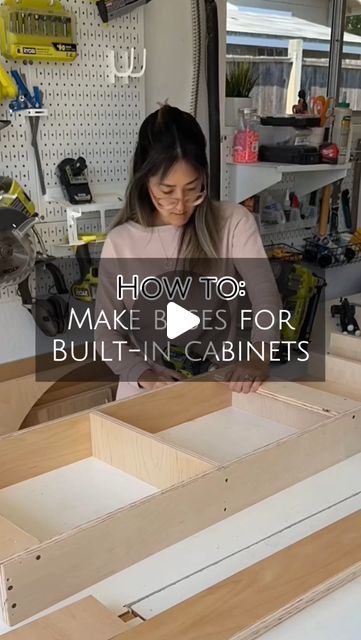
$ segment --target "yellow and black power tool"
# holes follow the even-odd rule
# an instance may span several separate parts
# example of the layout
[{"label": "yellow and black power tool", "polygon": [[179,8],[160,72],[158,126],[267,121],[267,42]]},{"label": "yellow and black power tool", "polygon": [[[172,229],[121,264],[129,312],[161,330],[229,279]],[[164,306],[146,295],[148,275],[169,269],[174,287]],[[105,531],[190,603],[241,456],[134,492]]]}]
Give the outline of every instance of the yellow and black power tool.
[{"label": "yellow and black power tool", "polygon": [[32,216],[36,215],[35,206],[25,191],[18,182],[14,180],[10,177],[0,176],[0,205],[4,207],[10,207],[19,211],[28,216]]},{"label": "yellow and black power tool", "polygon": [[36,257],[36,246],[33,229],[37,219],[37,215],[34,204],[20,185],[13,178],[0,176],[0,288],[18,284],[28,277],[34,266]]},{"label": "yellow and black power tool", "polygon": [[75,34],[76,29],[74,13],[64,8],[60,0],[3,0],[0,9],[0,49],[3,56],[8,59],[17,60],[60,62],[73,62],[78,55]]},{"label": "yellow and black power tool", "polygon": [[310,270],[302,265],[284,262],[273,264],[277,283],[283,303],[285,309],[289,311],[291,315],[290,320],[290,325],[284,325],[282,329],[282,340],[289,341],[296,341],[300,339],[301,334],[311,300],[315,294],[318,286],[318,278],[312,274]]},{"label": "yellow and black power tool", "polygon": [[163,362],[166,367],[175,371],[188,379],[192,378],[208,371],[212,368],[212,363],[208,358],[200,359],[200,356],[193,350],[187,348],[187,354],[184,347],[172,344],[170,347],[168,354],[165,350],[162,357]]},{"label": "yellow and black power tool", "polygon": [[80,272],[80,279],[73,283],[71,287],[71,294],[75,299],[83,302],[90,303],[95,300],[98,283],[98,267],[94,265],[89,248],[89,242],[84,242],[84,244],[80,245],[76,248],[76,256]]}]

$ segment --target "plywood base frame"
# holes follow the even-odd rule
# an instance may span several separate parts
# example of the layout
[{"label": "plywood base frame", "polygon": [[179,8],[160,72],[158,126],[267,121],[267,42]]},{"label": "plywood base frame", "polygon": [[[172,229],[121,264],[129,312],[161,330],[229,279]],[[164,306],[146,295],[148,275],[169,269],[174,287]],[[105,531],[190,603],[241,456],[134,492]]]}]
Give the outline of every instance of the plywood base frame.
[{"label": "plywood base frame", "polygon": [[[130,400],[102,407],[100,411],[85,412],[68,419],[59,420],[0,439],[0,489],[93,455],[105,462],[152,485],[156,490],[153,494],[38,544],[23,538],[23,547],[0,561],[1,604],[5,621],[14,625],[100,581],[256,503],[356,454],[361,452],[361,406],[338,415],[335,402],[332,409],[318,406],[316,396],[312,395],[312,406],[307,405],[304,386],[283,383],[271,383],[263,388],[262,393],[246,396],[231,394],[227,386],[217,383],[177,384]],[[260,416],[277,415],[281,424],[291,424],[298,431],[229,463],[222,465],[164,442],[157,434],[175,424],[213,412],[232,405]]]}]

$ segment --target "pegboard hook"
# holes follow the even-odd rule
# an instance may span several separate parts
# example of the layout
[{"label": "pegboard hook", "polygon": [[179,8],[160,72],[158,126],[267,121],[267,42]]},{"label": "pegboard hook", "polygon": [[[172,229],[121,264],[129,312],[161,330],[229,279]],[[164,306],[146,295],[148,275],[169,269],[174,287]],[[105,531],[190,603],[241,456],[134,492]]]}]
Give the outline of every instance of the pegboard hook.
[{"label": "pegboard hook", "polygon": [[133,69],[130,75],[133,77],[137,78],[141,77],[145,74],[147,58],[147,52],[145,48],[143,50],[143,60],[141,70],[138,72],[133,72]]},{"label": "pegboard hook", "polygon": [[110,51],[109,59],[110,67],[110,83],[115,84],[117,77],[121,79],[124,84],[128,84],[130,77],[138,78],[144,75],[146,68],[146,49],[143,49],[143,61],[141,70],[138,72],[133,71],[134,67],[135,57],[135,50],[133,46],[130,50],[130,57],[128,52],[123,50],[120,55],[121,55],[123,71],[118,71],[116,67],[115,60],[115,51],[113,50]]},{"label": "pegboard hook", "polygon": [[129,61],[129,55],[127,51],[121,51],[121,55],[123,71],[118,71],[116,67],[115,60],[115,51],[111,49],[109,58],[110,66],[110,82],[114,85],[116,81],[116,77],[121,78],[123,83],[128,84],[130,75],[131,75],[134,65],[135,52],[134,48],[131,48],[130,57]]}]

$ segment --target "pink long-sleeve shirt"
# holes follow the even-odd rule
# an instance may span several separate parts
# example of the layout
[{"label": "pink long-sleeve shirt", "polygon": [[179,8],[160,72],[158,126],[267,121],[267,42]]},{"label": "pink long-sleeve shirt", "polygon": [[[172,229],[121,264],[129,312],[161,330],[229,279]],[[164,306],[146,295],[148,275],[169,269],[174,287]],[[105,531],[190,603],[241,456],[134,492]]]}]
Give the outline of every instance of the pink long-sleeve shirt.
[{"label": "pink long-sleeve shirt", "polygon": [[[268,261],[254,216],[242,206],[229,203],[218,203],[218,214],[221,218],[219,250],[219,258],[231,259],[236,268],[238,259],[242,278],[246,282],[248,295],[252,306],[253,315],[262,309],[268,309],[277,315],[281,305],[278,290]],[[114,264],[115,260],[126,259],[157,258],[157,264],[164,265],[164,270],[169,269],[172,261],[176,259],[182,229],[171,225],[155,227],[144,227],[134,222],[130,221],[114,228],[108,235],[104,245],[101,258],[97,299],[97,314],[100,308],[109,314],[119,303],[116,299],[114,287],[114,274],[108,265]],[[111,368],[119,377],[120,381],[118,389],[117,398],[125,397],[141,391],[136,382],[143,372],[149,368],[149,363],[145,362],[141,355],[122,349],[122,362],[112,362]],[[279,339],[279,330],[275,328],[266,333],[253,326],[252,335],[252,343]],[[106,342],[121,339],[118,331],[110,331],[101,326],[96,331],[96,340]]]}]

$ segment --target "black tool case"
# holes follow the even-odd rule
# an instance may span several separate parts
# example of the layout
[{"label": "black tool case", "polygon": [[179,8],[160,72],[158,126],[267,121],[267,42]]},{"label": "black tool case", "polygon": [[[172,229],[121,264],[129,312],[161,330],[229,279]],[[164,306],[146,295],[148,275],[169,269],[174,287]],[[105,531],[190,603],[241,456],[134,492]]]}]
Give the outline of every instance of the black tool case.
[{"label": "black tool case", "polygon": [[319,150],[316,146],[298,145],[276,144],[278,145],[261,145],[259,151],[259,160],[265,162],[270,162],[286,164],[295,164],[308,165],[320,163],[320,155]]}]

